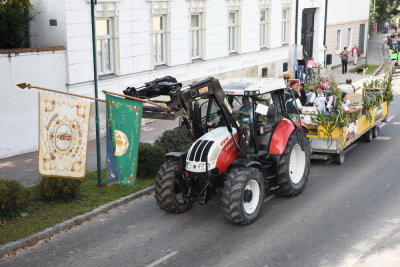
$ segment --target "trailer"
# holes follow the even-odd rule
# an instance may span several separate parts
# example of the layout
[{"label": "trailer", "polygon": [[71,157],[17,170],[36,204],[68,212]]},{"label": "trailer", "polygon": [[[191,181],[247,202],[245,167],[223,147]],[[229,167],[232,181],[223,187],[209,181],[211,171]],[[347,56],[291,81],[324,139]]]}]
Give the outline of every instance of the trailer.
[{"label": "trailer", "polygon": [[330,158],[334,160],[334,162],[340,165],[344,163],[345,157],[345,152],[351,149],[353,143],[362,138],[366,142],[370,142],[379,135],[379,124],[387,119],[389,103],[385,101],[378,106],[371,109],[370,112],[371,115],[369,119],[365,114],[362,115],[345,127],[335,127],[327,137],[327,130],[322,126],[314,122],[313,118],[314,114],[305,114],[301,115],[302,120],[308,125],[309,129],[307,136],[309,140],[313,159],[322,159],[326,160]]}]

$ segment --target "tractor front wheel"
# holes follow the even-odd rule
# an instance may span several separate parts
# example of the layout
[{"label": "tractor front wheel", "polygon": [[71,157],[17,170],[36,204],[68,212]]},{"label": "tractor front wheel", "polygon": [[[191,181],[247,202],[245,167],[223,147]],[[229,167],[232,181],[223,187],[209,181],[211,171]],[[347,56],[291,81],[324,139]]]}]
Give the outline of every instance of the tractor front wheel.
[{"label": "tractor front wheel", "polygon": [[297,137],[296,132],[293,132],[289,138],[284,152],[281,156],[278,165],[276,181],[279,187],[274,191],[277,195],[284,196],[295,196],[301,193],[305,187],[308,180],[308,176],[310,171],[310,159],[311,155],[310,150],[308,139],[304,137],[303,133],[299,131],[299,138],[304,138],[304,149],[302,149]]},{"label": "tractor front wheel", "polygon": [[235,168],[230,170],[225,181],[222,191],[221,202],[222,200],[222,208],[225,212],[225,216],[231,223],[246,225],[256,221],[264,201],[265,183],[261,171],[255,168],[250,167],[248,168]]},{"label": "tractor front wheel", "polygon": [[178,184],[176,180],[177,176],[176,172],[178,171],[179,165],[178,161],[171,160],[167,160],[164,164],[162,164],[157,174],[155,181],[155,196],[158,206],[163,210],[172,213],[182,213],[187,211],[192,207],[192,203],[184,200],[183,193]]}]

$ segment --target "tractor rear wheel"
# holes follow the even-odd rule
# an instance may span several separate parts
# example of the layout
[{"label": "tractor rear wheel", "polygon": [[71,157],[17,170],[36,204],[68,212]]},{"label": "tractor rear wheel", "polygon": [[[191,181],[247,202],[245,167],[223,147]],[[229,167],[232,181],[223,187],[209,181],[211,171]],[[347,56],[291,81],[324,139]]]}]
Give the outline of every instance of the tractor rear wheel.
[{"label": "tractor rear wheel", "polygon": [[300,145],[295,131],[289,137],[284,153],[281,156],[278,164],[276,181],[278,186],[278,188],[273,192],[280,196],[295,196],[301,193],[305,187],[308,180],[308,176],[310,171],[310,160],[311,154],[308,139],[304,137],[304,133],[299,131],[299,138],[304,138],[304,149],[303,151]]},{"label": "tractor rear wheel", "polygon": [[184,200],[182,191],[179,187],[176,181],[176,172],[179,166],[179,162],[174,160],[168,160],[163,164],[162,164],[157,174],[155,181],[155,197],[157,201],[158,206],[163,210],[172,213],[182,213],[187,211],[192,207],[192,203]]},{"label": "tractor rear wheel", "polygon": [[225,181],[222,191],[221,199],[222,203],[222,208],[225,212],[225,216],[231,223],[246,225],[254,222],[257,218],[264,202],[265,183],[261,171],[255,168],[250,167],[248,168],[235,168],[230,170]]}]

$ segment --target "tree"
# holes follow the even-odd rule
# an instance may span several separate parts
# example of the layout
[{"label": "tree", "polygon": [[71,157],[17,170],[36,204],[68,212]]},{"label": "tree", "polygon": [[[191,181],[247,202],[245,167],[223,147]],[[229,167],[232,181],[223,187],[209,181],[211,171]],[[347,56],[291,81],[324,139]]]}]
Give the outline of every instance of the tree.
[{"label": "tree", "polygon": [[[27,7],[31,8],[32,7],[32,3],[31,5],[30,0],[5,0],[5,3],[12,4],[16,4],[21,7],[24,8],[29,8]],[[0,1],[1,3],[1,0]],[[4,4],[4,1],[3,2]]]},{"label": "tree", "polygon": [[372,22],[375,22],[384,21],[390,18],[391,18],[399,13],[400,0],[371,0],[371,5],[370,9],[371,13],[371,18]]},{"label": "tree", "polygon": [[14,3],[0,2],[0,49],[5,49],[20,48],[27,47],[29,38],[28,29],[29,21],[30,21],[28,9],[21,7],[18,3]]}]

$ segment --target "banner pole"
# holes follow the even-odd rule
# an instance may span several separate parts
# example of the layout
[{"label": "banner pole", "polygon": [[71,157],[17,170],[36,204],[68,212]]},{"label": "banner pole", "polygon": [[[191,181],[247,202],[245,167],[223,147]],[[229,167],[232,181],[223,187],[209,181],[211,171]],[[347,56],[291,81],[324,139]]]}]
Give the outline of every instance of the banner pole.
[{"label": "banner pole", "polygon": [[103,99],[95,98],[87,96],[71,93],[57,90],[40,87],[29,84],[23,83],[17,84],[17,86],[22,89],[28,88],[29,89],[33,88],[35,89],[47,91],[57,93],[83,98],[90,99],[90,100],[99,101],[104,103],[107,102]]},{"label": "banner pole", "polygon": [[[92,42],[93,64],[94,86],[94,90],[95,98],[98,98],[98,80],[97,70],[96,47],[96,27],[95,22],[96,24],[95,15],[95,0],[91,0],[91,10]],[[97,179],[98,181],[96,185],[101,186],[102,182],[101,175],[101,160],[100,139],[100,135],[99,114],[98,103],[99,102],[95,101],[95,105],[96,139],[97,162]],[[96,4],[97,4],[97,0],[96,0]]]}]

